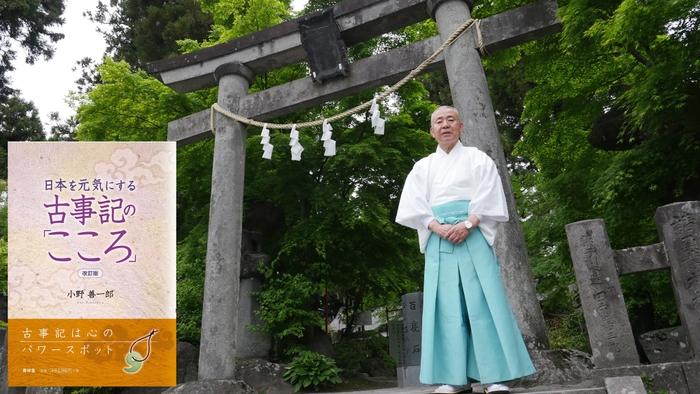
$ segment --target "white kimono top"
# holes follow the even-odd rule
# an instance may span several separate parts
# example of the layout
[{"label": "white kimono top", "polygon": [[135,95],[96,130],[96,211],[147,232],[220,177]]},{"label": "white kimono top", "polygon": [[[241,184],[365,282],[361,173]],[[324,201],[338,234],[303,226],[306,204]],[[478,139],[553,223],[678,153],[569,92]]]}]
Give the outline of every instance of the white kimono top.
[{"label": "white kimono top", "polygon": [[397,223],[418,230],[421,253],[425,253],[425,248],[431,232],[427,227],[434,217],[431,207],[445,203],[461,200],[470,200],[469,214],[476,214],[481,218],[478,226],[487,242],[492,245],[497,231],[496,222],[506,222],[509,218],[506,200],[500,177],[494,162],[488,155],[474,147],[464,147],[459,141],[449,154],[444,151],[438,146],[436,152],[417,162],[407,177],[400,201],[396,219]]}]

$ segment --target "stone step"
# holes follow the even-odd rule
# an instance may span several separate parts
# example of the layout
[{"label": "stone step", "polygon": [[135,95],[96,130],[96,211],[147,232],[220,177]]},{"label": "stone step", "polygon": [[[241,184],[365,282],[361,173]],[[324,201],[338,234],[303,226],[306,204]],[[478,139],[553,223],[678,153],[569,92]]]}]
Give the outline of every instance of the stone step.
[{"label": "stone step", "polygon": [[[510,393],[515,394],[584,394],[607,394],[606,388],[567,388],[563,387],[559,388],[549,387],[534,387],[536,388],[524,389],[511,389]],[[474,393],[483,393],[483,390],[474,390]]]},{"label": "stone step", "polygon": [[[511,388],[510,393],[513,394],[607,394],[605,387],[591,387],[594,385],[592,381],[588,381],[577,384],[565,385],[546,385],[527,388]],[[483,394],[483,386],[478,384],[474,386],[473,394]]]},{"label": "stone step", "polygon": [[[608,394],[604,387],[591,387],[593,384],[590,380],[579,384],[569,385],[553,385],[539,386],[527,388],[511,388],[510,393],[513,394]],[[426,386],[418,386],[416,387],[399,387],[347,392],[341,394],[432,394],[436,387]],[[473,386],[473,394],[483,394],[483,385],[477,384]],[[316,394],[332,394],[320,392]]]}]

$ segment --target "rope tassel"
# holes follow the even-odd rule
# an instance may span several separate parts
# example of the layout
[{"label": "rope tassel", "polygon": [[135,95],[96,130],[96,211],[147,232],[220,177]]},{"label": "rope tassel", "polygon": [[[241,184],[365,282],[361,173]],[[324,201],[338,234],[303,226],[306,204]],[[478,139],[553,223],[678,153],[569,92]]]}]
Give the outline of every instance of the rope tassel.
[{"label": "rope tassel", "polygon": [[376,99],[373,99],[372,104],[370,108],[371,118],[372,127],[374,128],[374,133],[379,135],[383,135],[384,131],[385,119],[381,118],[378,104],[376,103]]},{"label": "rope tassel", "polygon": [[263,129],[261,134],[262,138],[261,143],[263,146],[263,153],[262,157],[265,159],[271,159],[272,153],[274,146],[269,143],[270,140],[269,131],[267,128],[267,124],[263,125]]},{"label": "rope tassel", "polygon": [[324,143],[325,153],[324,151],[324,156],[334,156],[336,153],[336,141],[331,139],[332,133],[332,127],[325,118],[322,127],[323,133],[321,139]]},{"label": "rope tassel", "polygon": [[292,127],[290,134],[290,141],[289,145],[291,146],[291,153],[292,155],[291,160],[296,161],[301,161],[301,154],[304,149],[299,142],[299,134],[296,128],[296,123]]}]

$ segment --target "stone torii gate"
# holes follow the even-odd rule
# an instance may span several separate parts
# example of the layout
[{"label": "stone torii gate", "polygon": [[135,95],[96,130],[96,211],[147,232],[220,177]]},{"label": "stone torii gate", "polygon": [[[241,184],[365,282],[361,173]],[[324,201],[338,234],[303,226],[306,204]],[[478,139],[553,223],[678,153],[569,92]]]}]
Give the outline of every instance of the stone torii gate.
[{"label": "stone torii gate", "polygon": [[[218,104],[226,110],[248,118],[264,121],[363,91],[397,82],[432,54],[459,27],[470,18],[474,0],[348,0],[332,7],[344,43],[349,46],[433,17],[437,24],[440,35],[349,64],[349,75],[314,84],[309,76],[253,94],[247,94],[255,75],[304,61],[305,56],[295,19],[247,36],[188,54],[147,64],[148,71],[180,94],[219,85]],[[200,379],[234,379],[236,342],[246,131],[245,124],[219,115],[215,123],[215,136],[199,374]],[[491,156],[497,165],[508,201],[510,221],[501,225],[494,249],[501,263],[504,284],[526,344],[530,350],[547,349],[548,343],[544,321],[539,305],[510,181],[474,31],[470,30],[427,67],[424,72],[446,67],[454,105],[460,113],[465,126],[462,143],[479,148]],[[492,53],[560,31],[561,27],[556,17],[556,0],[544,0],[484,19],[480,23],[485,51]],[[168,139],[180,146],[213,137],[210,127],[210,110],[205,110],[169,123]]]}]

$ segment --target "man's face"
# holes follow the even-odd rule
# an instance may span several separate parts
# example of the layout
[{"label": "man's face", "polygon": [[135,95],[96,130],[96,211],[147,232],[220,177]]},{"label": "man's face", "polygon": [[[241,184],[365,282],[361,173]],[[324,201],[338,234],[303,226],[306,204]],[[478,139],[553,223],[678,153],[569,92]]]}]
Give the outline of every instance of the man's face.
[{"label": "man's face", "polygon": [[445,108],[434,113],[432,119],[432,124],[430,130],[431,134],[437,141],[440,146],[444,150],[446,148],[451,149],[458,141],[464,126],[455,110],[450,108]]}]

